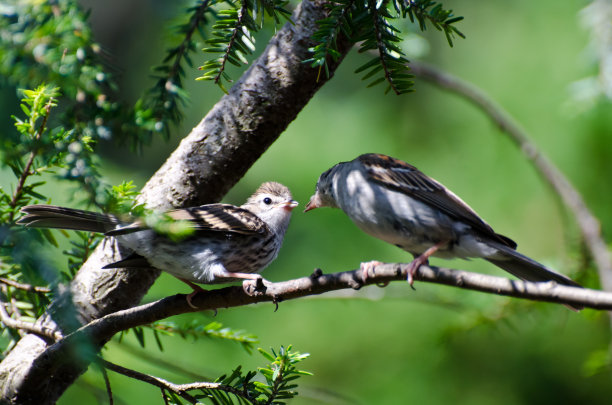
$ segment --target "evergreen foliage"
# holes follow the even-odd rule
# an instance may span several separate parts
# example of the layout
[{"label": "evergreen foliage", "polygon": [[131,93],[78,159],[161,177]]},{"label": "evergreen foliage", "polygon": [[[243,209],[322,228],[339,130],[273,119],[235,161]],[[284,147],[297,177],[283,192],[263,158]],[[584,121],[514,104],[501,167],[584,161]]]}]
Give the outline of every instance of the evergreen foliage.
[{"label": "evergreen foliage", "polygon": [[388,84],[387,91],[402,94],[410,91],[413,83],[409,71],[409,64],[400,45],[403,38],[396,22],[400,18],[409,18],[411,22],[417,22],[421,31],[425,31],[428,23],[444,33],[451,47],[455,36],[464,37],[454,24],[461,21],[464,17],[454,17],[451,10],[445,10],[442,5],[433,1],[421,0],[410,1],[392,0],[339,0],[328,3],[329,17],[319,21],[319,28],[313,38],[317,44],[311,50],[313,56],[305,61],[329,75],[328,60],[338,60],[337,41],[340,35],[359,45],[359,53],[370,52],[376,55],[357,69],[355,73],[363,73],[362,80],[368,82],[368,87],[384,82]]},{"label": "evergreen foliage", "polygon": [[[193,389],[190,394],[201,403],[208,403],[215,405],[247,404],[258,405],[279,405],[286,404],[288,400],[298,395],[295,382],[299,377],[312,374],[297,368],[296,364],[307,358],[310,354],[302,354],[292,350],[291,346],[285,348],[281,346],[278,354],[272,349],[268,352],[260,348],[258,350],[263,357],[270,362],[254,371],[243,372],[241,365],[236,368],[228,375],[223,375],[216,379],[214,387]],[[162,390],[164,400],[174,404],[181,404],[185,402],[178,393],[168,390]],[[263,377],[265,381],[255,380],[258,376]]]},{"label": "evergreen foliage", "polygon": [[205,71],[199,80],[211,80],[227,93],[227,90],[224,83],[228,83],[232,81],[225,68],[228,62],[237,67],[248,64],[247,56],[252,54],[255,49],[255,39],[253,35],[262,28],[267,20],[266,16],[273,19],[274,24],[278,24],[284,19],[290,20],[290,12],[285,8],[288,2],[284,0],[243,0],[241,1],[228,1],[230,8],[219,11],[216,22],[212,27],[211,38],[206,41],[208,46],[203,52],[220,54],[220,57],[206,61],[199,69]]},{"label": "evergreen foliage", "polygon": [[[176,43],[170,47],[162,63],[153,69],[154,84],[131,106],[117,100],[119,89],[112,74],[112,69],[103,48],[95,42],[87,21],[88,17],[73,0],[57,0],[49,2],[15,2],[2,8],[0,16],[0,74],[6,83],[22,88],[34,88],[43,83],[61,87],[63,113],[56,118],[65,128],[70,128],[81,137],[87,137],[94,142],[100,140],[112,140],[118,143],[131,145],[134,150],[141,151],[143,146],[149,144],[155,134],[161,134],[168,138],[172,127],[181,122],[183,115],[182,109],[189,99],[183,88],[184,64],[191,66],[190,54],[197,49],[197,37],[203,35],[205,25],[208,21],[209,5],[208,1],[195,1],[195,5],[187,9],[184,15],[185,21],[176,27]],[[96,193],[103,193],[107,185],[91,184],[92,189],[97,186]]]},{"label": "evergreen foliage", "polygon": [[[44,242],[57,247],[58,243],[51,232],[46,230],[32,234],[25,232],[23,228],[15,223],[18,218],[20,208],[34,201],[46,199],[38,190],[44,182],[40,180],[41,176],[54,171],[68,170],[70,163],[82,149],[90,150],[74,138],[74,132],[58,128],[51,130],[48,126],[49,117],[59,95],[58,89],[50,86],[41,86],[35,90],[24,90],[21,109],[24,114],[23,118],[13,117],[17,133],[2,138],[1,166],[10,168],[14,176],[14,188],[10,191],[0,188],[0,277],[8,281],[1,284],[0,294],[3,302],[11,302],[10,307],[5,309],[9,316],[21,321],[33,321],[41,315],[49,301],[49,289],[22,288],[18,285],[52,284],[55,280],[53,272],[42,256],[35,254],[38,250],[33,247]],[[5,341],[3,352],[10,350],[21,336],[16,331],[3,327],[1,335]]]}]

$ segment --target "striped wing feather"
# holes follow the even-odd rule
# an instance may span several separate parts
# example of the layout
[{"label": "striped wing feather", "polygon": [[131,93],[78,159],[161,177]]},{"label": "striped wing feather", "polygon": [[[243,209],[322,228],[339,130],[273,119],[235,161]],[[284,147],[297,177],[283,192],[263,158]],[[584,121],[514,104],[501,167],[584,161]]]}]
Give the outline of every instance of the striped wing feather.
[{"label": "striped wing feather", "polygon": [[423,173],[415,167],[404,162],[385,155],[375,154],[367,154],[359,157],[360,162],[365,166],[370,179],[386,187],[403,193],[442,211],[447,215],[469,225],[483,234],[512,248],[516,248],[516,243],[505,236],[497,234],[476,212],[457,196],[441,184]]},{"label": "striped wing feather", "polygon": [[262,234],[267,232],[268,228],[264,221],[254,214],[249,211],[242,208],[227,204],[211,204],[202,206],[176,210],[168,212],[169,216],[176,220],[183,220],[187,221],[198,231],[213,231],[237,233],[246,235],[251,234]]}]

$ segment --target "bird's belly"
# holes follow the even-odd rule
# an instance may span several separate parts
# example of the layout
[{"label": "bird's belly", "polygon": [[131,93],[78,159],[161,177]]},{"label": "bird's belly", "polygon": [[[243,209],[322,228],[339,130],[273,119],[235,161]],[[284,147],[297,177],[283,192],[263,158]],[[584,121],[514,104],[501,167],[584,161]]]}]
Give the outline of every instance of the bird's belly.
[{"label": "bird's belly", "polygon": [[438,243],[446,242],[433,256],[445,258],[464,257],[462,252],[455,251],[455,245],[459,238],[461,231],[468,226],[456,222],[440,211],[432,208],[428,205],[398,192],[379,187],[371,187],[362,193],[354,194],[352,199],[343,199],[351,203],[341,207],[359,228],[370,235],[401,248],[413,254],[418,255]]}]

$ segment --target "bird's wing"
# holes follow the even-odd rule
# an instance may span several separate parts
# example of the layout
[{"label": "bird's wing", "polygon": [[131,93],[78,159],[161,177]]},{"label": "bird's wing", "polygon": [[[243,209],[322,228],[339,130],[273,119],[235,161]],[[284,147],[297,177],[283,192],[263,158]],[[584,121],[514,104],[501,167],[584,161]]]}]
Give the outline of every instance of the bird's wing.
[{"label": "bird's wing", "polygon": [[[243,235],[262,234],[266,233],[269,229],[266,223],[256,215],[245,209],[228,204],[209,204],[203,206],[172,210],[165,213],[171,218],[178,221],[185,221],[197,232],[219,232],[243,234]],[[110,236],[116,236],[140,231],[149,228],[139,220],[128,225],[106,232],[105,235]]]},{"label": "bird's wing", "polygon": [[473,209],[457,196],[441,184],[423,173],[415,167],[397,159],[382,154],[367,154],[359,157],[359,161],[364,165],[370,179],[383,186],[393,190],[398,191],[440,210],[449,216],[469,225],[474,229],[512,248],[516,248],[516,243],[504,236],[496,233]]},{"label": "bird's wing", "polygon": [[172,219],[187,221],[197,231],[206,231],[225,232],[243,234],[262,234],[269,231],[267,224],[255,214],[242,208],[227,204],[210,204],[197,207],[169,211],[168,214]]}]

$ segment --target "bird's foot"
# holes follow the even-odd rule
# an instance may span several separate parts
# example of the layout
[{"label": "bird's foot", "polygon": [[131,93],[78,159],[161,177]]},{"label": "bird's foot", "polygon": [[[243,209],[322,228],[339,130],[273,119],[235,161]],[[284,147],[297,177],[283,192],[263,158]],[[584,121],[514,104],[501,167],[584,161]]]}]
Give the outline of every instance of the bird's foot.
[{"label": "bird's foot", "polygon": [[264,279],[260,275],[256,275],[257,277],[250,278],[244,280],[242,286],[245,293],[251,296],[255,295],[259,291],[264,291],[266,287],[265,288]]},{"label": "bird's foot", "polygon": [[423,258],[423,256],[418,256],[418,257],[413,260],[413,261],[409,263],[407,271],[407,280],[410,286],[413,290],[416,290],[414,286],[413,287],[414,281],[414,275],[420,266],[424,264],[428,264],[428,258]]},{"label": "bird's foot", "polygon": [[204,290],[200,288],[199,290],[194,289],[193,291],[186,296],[186,300],[188,305],[192,308],[194,309],[198,309],[198,307],[192,303],[192,299],[195,295],[201,291],[205,291]]},{"label": "bird's foot", "polygon": [[424,264],[428,264],[429,257],[433,255],[439,248],[448,242],[444,241],[436,244],[429,248],[419,256],[415,257],[413,261],[409,263],[407,271],[407,280],[411,288],[415,290],[414,285],[414,276],[419,267]]},{"label": "bird's foot", "polygon": [[[377,261],[371,261],[369,262],[362,262],[360,265],[361,275],[362,281],[362,285],[365,285],[369,277],[373,277],[376,275],[375,270],[376,266],[384,264],[383,262]],[[381,287],[386,287],[389,283],[388,281],[383,283],[376,284]]]},{"label": "bird's foot", "polygon": [[187,303],[190,307],[194,309],[198,309],[198,307],[192,303],[192,299],[197,293],[207,291],[203,289],[203,288],[196,284],[188,280],[181,278],[177,277],[179,280],[185,283],[190,286],[193,290],[193,291],[186,296]]}]

